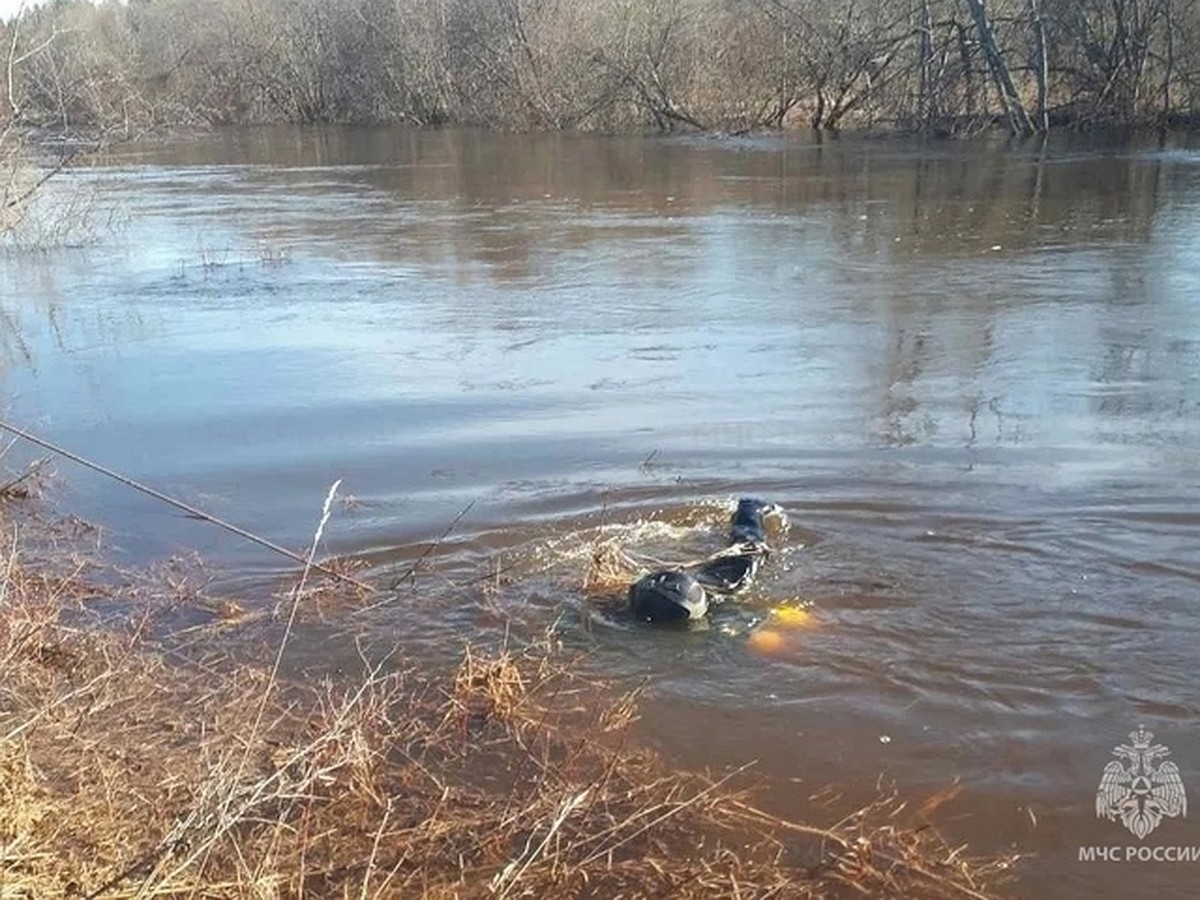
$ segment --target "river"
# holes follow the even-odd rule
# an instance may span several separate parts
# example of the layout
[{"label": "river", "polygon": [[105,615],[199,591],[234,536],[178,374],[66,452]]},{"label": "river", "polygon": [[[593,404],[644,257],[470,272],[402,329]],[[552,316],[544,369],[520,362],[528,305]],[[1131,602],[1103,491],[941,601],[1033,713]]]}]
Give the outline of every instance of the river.
[{"label": "river", "polygon": [[[230,130],[130,144],[51,183],[53,202],[77,204],[92,220],[87,243],[0,254],[0,350],[8,419],[292,548],[306,546],[330,482],[344,479],[327,538],[329,552],[363,559],[368,581],[389,585],[467,510],[426,560],[429,573],[359,624],[418,658],[441,659],[469,637],[552,624],[601,671],[649,682],[640,733],[678,764],[723,769],[753,760],[779,812],[836,818],[872,796],[878,779],[918,799],[958,781],[937,827],[975,851],[1027,853],[1015,890],[1031,898],[1195,896],[1200,862],[1080,861],[1081,847],[1200,847],[1198,818],[1167,818],[1144,840],[1095,814],[1096,789],[1114,748],[1141,724],[1156,734],[1200,804],[1200,597],[1200,139],[1054,136],[1047,144],[921,142],[891,138],[571,136],[373,129]],[[676,633],[586,614],[577,580],[589,542],[602,533],[646,553],[683,556],[720,547],[732,499],[757,495],[785,506],[790,521],[751,595],[720,610],[714,628]],[[290,563],[109,481],[60,462],[68,508],[103,526],[116,553],[141,562],[196,548],[220,568],[223,590],[259,597]],[[816,627],[790,633],[767,655],[748,645],[745,631],[779,602],[810,602]],[[481,592],[476,579],[492,565],[513,566],[501,591]]]}]

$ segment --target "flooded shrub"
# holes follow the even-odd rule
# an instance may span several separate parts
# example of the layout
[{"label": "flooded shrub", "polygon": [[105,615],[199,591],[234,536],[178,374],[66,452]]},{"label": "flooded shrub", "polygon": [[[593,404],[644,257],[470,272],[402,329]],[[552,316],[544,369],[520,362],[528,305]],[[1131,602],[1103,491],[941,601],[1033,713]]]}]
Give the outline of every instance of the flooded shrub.
[{"label": "flooded shrub", "polygon": [[962,134],[997,125],[1019,133],[1103,121],[1150,124],[1193,116],[1200,56],[1200,9],[1192,5],[1106,0],[907,0],[818,2],[814,0],[654,0],[648,3],[625,0],[248,0],[164,1],[151,4],[65,3],[27,9],[19,21],[23,47],[41,50],[20,62],[14,84],[27,118],[43,126],[133,130],[163,123],[358,122],[461,123],[520,129],[697,129],[731,131],[792,125],[825,128],[879,125]]}]

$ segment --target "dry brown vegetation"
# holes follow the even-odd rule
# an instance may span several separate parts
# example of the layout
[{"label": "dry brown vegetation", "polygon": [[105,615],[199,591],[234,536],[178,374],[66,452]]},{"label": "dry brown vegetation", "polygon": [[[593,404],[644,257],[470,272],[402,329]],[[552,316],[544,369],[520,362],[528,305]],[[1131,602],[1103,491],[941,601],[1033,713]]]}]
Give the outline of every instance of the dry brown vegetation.
[{"label": "dry brown vegetation", "polygon": [[[195,592],[180,575],[134,583],[106,567],[91,533],[69,523],[39,523],[17,491],[3,497],[0,551],[0,895],[6,897],[241,896],[752,897],[990,897],[1012,860],[977,860],[941,841],[923,813],[908,817],[891,797],[826,829],[782,820],[758,810],[731,773],[719,778],[675,772],[631,740],[639,694],[589,679],[558,648],[552,635],[485,648],[466,646],[456,670],[420,672],[395,652],[372,659],[363,651],[359,675],[305,682],[279,677],[290,628],[265,655],[275,666],[227,656],[217,630],[199,642],[163,632],[158,613]],[[278,618],[290,624],[310,592],[296,590]],[[224,621],[225,603],[203,608]]]},{"label": "dry brown vegetation", "polygon": [[162,123],[353,122],[459,123],[522,129],[694,128],[731,131],[799,124],[822,128],[879,124],[960,134],[999,124],[1017,133],[1043,131],[1056,122],[1157,124],[1194,116],[1200,79],[1200,8],[1195,0],[698,0],[132,0],[128,3],[55,0],[0,28],[0,38],[16,63],[4,85],[0,115],[62,130],[99,127],[127,133]]}]

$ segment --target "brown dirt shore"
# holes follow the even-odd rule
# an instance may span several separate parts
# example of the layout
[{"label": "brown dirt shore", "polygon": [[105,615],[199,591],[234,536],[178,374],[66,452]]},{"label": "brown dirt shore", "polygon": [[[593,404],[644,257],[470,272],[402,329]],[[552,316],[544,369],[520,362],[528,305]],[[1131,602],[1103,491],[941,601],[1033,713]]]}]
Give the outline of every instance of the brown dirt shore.
[{"label": "brown dirt shore", "polygon": [[[397,653],[363,660],[359,673],[317,683],[295,683],[282,676],[289,622],[313,593],[300,582],[277,608],[281,626],[256,656],[222,654],[218,629],[181,637],[160,627],[160,611],[180,604],[179,582],[153,574],[117,573],[87,527],[45,514],[40,502],[14,489],[0,503],[0,898],[165,896],[244,897],[338,896],[383,897],[798,897],[992,898],[1012,873],[1012,859],[978,859],[938,838],[931,802],[912,813],[893,796],[828,827],[781,820],[755,808],[753,793],[734,789],[731,777],[681,773],[634,744],[629,727],[637,718],[637,690],[584,677],[550,634],[509,639],[503,646],[469,646],[453,672],[420,671]],[[187,590],[185,601],[235,628],[241,608]]]}]

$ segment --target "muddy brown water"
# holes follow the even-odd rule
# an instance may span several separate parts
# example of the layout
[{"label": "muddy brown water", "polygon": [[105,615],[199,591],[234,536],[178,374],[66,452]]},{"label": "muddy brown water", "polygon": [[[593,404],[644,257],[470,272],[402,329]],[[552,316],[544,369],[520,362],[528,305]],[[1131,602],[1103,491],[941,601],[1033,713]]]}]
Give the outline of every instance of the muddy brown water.
[{"label": "muddy brown water", "polygon": [[[958,780],[963,789],[938,822],[950,840],[1029,854],[1015,891],[1031,898],[1196,895],[1200,861],[1080,861],[1080,847],[1200,848],[1200,815],[1166,819],[1144,840],[1095,814],[1096,789],[1114,748],[1140,723],[1156,733],[1200,806],[1200,229],[1200,140],[1055,138],[1047,146],[788,137],[730,139],[495,135],[465,131],[291,130],[233,131],[136,145],[58,181],[51,199],[83,203],[96,221],[90,245],[0,255],[3,372],[8,418],[291,547],[305,546],[329,483],[345,479],[327,541],[332,552],[363,557],[376,584],[395,580],[467,504],[474,504],[432,557],[437,569],[361,624],[418,659],[442,659],[470,635],[495,634],[506,618],[536,629],[552,622],[602,670],[650,682],[641,732],[680,764],[721,769],[754,759],[780,812],[835,818],[871,796],[878,778],[917,798]],[[572,579],[597,528],[648,554],[683,556],[719,547],[730,500],[757,494],[786,506],[792,524],[751,595],[720,610],[712,628],[677,634],[585,617]],[[287,568],[279,559],[63,462],[69,508],[104,525],[118,551],[141,560],[196,547],[221,567],[225,589],[250,596]],[[751,650],[745,634],[778,603],[811,601],[819,628],[788,633],[773,656]],[[463,584],[499,557],[514,577],[494,598]],[[841,794],[823,814],[807,798],[829,784]],[[314,630],[300,653],[335,653]]]}]

